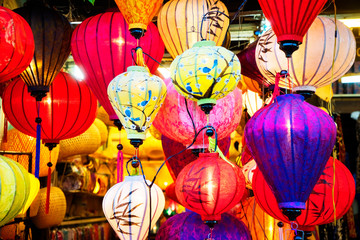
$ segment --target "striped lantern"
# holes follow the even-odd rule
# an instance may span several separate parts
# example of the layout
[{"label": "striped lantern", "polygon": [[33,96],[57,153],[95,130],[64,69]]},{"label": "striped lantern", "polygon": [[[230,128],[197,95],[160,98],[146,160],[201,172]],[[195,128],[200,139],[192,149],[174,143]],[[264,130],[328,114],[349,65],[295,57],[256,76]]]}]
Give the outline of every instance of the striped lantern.
[{"label": "striped lantern", "polygon": [[[275,84],[275,75],[282,70],[289,70],[289,77],[280,79],[279,87],[290,89],[294,91],[310,91],[314,92],[318,88],[329,84],[337,80],[347,72],[354,63],[356,52],[356,43],[352,31],[339,21],[336,22],[337,28],[337,39],[334,38],[335,26],[335,20],[327,17],[317,17],[305,36],[302,44],[297,51],[293,53],[292,58],[288,59],[279,48],[275,34],[271,29],[262,35],[258,42],[255,54],[257,66],[264,77],[264,84],[267,85]],[[334,57],[334,45],[336,53]]]},{"label": "striped lantern", "polygon": [[[173,58],[181,54],[186,50],[191,48],[196,42],[206,39],[215,42],[217,46],[222,46],[227,34],[227,32],[229,25],[228,11],[225,5],[219,0],[171,0],[164,5],[160,10],[157,19],[157,23],[161,37],[165,44],[167,50]],[[204,17],[202,29],[201,24]],[[203,14],[207,14],[205,19]],[[200,32],[202,33],[202,40]]]},{"label": "striped lantern", "polygon": [[[105,216],[117,235],[122,240],[128,240],[135,239],[144,240],[148,234],[150,219],[150,209],[151,211],[151,228],[153,227],[164,209],[165,203],[165,199],[161,189],[155,184],[150,188],[144,183],[143,174],[139,176],[126,176],[123,182],[118,183],[108,190],[103,200],[103,205],[102,205]],[[149,198],[149,194],[151,194],[151,204]],[[150,185],[150,180],[146,182]]]}]

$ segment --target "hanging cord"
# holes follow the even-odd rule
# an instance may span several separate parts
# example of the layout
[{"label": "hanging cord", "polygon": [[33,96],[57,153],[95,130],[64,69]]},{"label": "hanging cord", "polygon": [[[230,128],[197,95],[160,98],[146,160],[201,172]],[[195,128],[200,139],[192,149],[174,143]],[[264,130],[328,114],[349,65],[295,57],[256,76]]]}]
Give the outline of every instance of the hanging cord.
[{"label": "hanging cord", "polygon": [[40,101],[36,101],[37,107],[37,117],[35,120],[36,124],[37,122],[36,133],[36,149],[35,166],[35,177],[39,179],[39,175],[40,159],[40,155],[41,137],[41,124],[42,120],[40,117]]},{"label": "hanging cord", "polygon": [[[335,25],[334,40],[333,57],[332,61],[331,78],[331,83],[330,94],[328,95],[331,95],[332,86],[334,78],[334,68],[336,53],[336,48],[338,35],[337,18],[337,10],[335,2],[335,0],[332,0],[332,2],[334,6],[334,17]],[[329,99],[328,106],[330,117],[332,114],[332,106],[331,99]]]}]

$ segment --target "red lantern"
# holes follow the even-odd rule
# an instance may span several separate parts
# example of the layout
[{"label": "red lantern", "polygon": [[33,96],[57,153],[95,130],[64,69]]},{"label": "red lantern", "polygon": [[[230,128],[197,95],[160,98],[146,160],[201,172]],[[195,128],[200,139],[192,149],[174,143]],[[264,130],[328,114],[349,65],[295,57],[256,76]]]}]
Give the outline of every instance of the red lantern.
[{"label": "red lantern", "polygon": [[238,203],[242,197],[245,189],[245,179],[240,169],[232,163],[219,158],[218,153],[200,153],[197,160],[189,164],[182,170],[178,176],[175,189],[177,198],[182,205],[186,208],[200,214],[203,220],[209,222],[215,222],[221,219],[221,213],[225,212],[231,209],[234,205]]},{"label": "red lantern", "polygon": [[156,62],[147,56],[145,56],[145,62],[152,74],[155,72],[164,54],[164,44],[161,39],[158,31],[156,27],[153,23],[149,24],[146,35],[139,40],[135,39],[129,32],[127,23],[120,12],[106,12],[87,19],[74,30],[71,42],[71,48],[75,63],[83,70],[86,76],[85,81],[109,115],[111,120],[119,119],[112,107],[108,98],[107,91],[108,84],[118,75],[126,71],[128,66],[134,65],[135,63],[132,57],[132,50],[140,45],[144,52],[148,54],[158,62]]},{"label": "red lantern", "polygon": [[272,28],[277,36],[278,42],[280,45],[280,49],[284,51],[287,57],[291,57],[292,53],[298,49],[298,45],[302,43],[303,38],[310,26],[325,4],[328,0],[285,0],[281,1],[275,0],[259,0],[260,5],[266,18],[270,21]]},{"label": "red lantern", "polygon": [[[306,227],[330,223],[330,222],[334,221],[334,213],[332,192],[333,186],[333,178],[334,174],[333,169],[333,163],[334,159],[331,156],[324,170],[308,199],[306,203],[306,209],[302,211],[302,214],[298,217],[296,221],[299,226],[306,226]],[[336,218],[338,219],[344,215],[350,208],[355,196],[355,184],[352,175],[345,165],[335,159],[335,182],[334,191],[335,189],[334,199],[336,206]],[[256,200],[262,209],[275,218],[288,223],[289,221],[277,206],[278,204],[275,197],[260,171],[258,169],[253,176],[253,189]]]},{"label": "red lantern", "polygon": [[6,81],[18,75],[26,69],[32,59],[34,52],[34,43],[33,34],[30,27],[26,21],[21,16],[10,10],[6,8],[0,6],[0,44],[1,48],[0,67],[0,82]]}]

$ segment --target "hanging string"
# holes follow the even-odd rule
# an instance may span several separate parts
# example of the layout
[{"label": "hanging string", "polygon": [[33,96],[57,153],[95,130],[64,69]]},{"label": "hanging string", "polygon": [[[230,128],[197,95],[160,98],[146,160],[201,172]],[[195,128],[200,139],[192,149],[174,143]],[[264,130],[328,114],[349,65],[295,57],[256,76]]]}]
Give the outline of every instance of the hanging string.
[{"label": "hanging string", "polygon": [[335,165],[336,161],[335,160],[337,157],[337,153],[334,147],[333,154],[333,162],[332,166],[333,170],[333,177],[332,194],[332,200],[334,215],[334,224],[336,227],[336,220],[337,222],[336,213],[336,209],[335,196],[335,192],[336,176],[336,169]]},{"label": "hanging string", "polygon": [[39,179],[39,175],[40,159],[40,155],[41,137],[41,124],[42,120],[40,117],[40,101],[36,101],[37,107],[37,117],[35,120],[36,124],[37,122],[36,133],[36,149],[35,166],[35,177]]},{"label": "hanging string", "polygon": [[[332,85],[334,78],[334,69],[336,53],[337,37],[338,30],[337,23],[337,10],[335,2],[335,0],[333,0],[334,10],[334,17],[335,25],[334,40],[333,57],[332,61],[331,78],[331,86],[330,90],[329,95],[331,95]],[[329,99],[328,106],[330,117],[332,114],[332,106],[331,99]]]},{"label": "hanging string", "polygon": [[[280,79],[283,75],[284,77],[284,74],[278,73],[276,73],[275,81],[275,85],[272,97],[269,103],[269,104],[273,103],[276,97],[280,95],[280,90],[279,85]],[[285,78],[287,75],[288,74],[285,74]]]},{"label": "hanging string", "polygon": [[52,151],[53,150],[49,149],[49,161],[47,165],[48,167],[47,185],[46,198],[45,209],[45,213],[47,214],[49,213],[50,197],[51,181],[51,170],[52,164],[51,159]]}]

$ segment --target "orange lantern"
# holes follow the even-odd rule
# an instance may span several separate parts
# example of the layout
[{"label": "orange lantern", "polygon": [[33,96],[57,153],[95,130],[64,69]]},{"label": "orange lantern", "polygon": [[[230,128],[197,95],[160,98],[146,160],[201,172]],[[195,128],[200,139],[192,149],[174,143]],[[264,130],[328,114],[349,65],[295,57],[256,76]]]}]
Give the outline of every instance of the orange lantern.
[{"label": "orange lantern", "polygon": [[157,23],[160,34],[169,53],[174,58],[193,46],[193,44],[204,39],[214,41],[218,47],[222,45],[226,36],[229,25],[228,11],[225,5],[219,0],[171,0],[164,5],[160,10],[157,19]]}]

